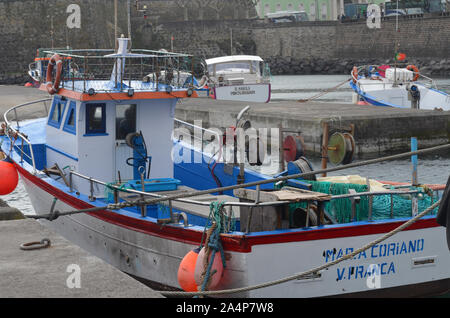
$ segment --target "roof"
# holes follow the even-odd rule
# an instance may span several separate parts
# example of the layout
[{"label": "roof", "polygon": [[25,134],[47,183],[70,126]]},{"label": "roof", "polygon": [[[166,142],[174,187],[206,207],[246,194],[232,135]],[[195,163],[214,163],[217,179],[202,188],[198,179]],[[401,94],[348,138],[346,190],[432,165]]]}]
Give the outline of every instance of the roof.
[{"label": "roof", "polygon": [[234,62],[239,61],[258,61],[262,62],[263,60],[262,58],[258,56],[246,55],[234,55],[232,56],[226,56],[208,59],[206,60],[205,61],[207,65],[222,63]]}]

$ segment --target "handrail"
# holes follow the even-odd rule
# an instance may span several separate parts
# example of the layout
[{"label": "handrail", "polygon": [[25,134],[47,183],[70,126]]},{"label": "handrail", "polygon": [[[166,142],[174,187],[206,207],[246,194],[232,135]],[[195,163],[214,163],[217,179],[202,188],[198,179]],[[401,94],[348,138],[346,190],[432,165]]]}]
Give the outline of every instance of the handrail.
[{"label": "handrail", "polygon": [[[72,175],[75,175],[81,178],[107,187],[112,188],[116,191],[136,194],[142,196],[146,196],[163,199],[167,196],[158,194],[131,189],[126,189],[101,181],[97,180],[74,171],[70,171],[70,189],[72,192]],[[353,193],[331,196],[330,200],[367,196],[397,195],[416,194],[422,193],[420,190],[398,191],[386,190],[388,191],[365,192]],[[288,201],[279,201],[259,202],[258,200],[254,202],[237,202],[229,201],[223,202],[223,206],[250,207],[259,207],[290,204],[294,202]],[[205,202],[183,198],[171,199],[167,198],[170,207],[172,201],[210,207],[210,202]],[[256,191],[260,191],[260,187],[257,187]],[[93,187],[91,185],[91,193]],[[260,197],[258,193],[256,197]],[[92,197],[93,193],[89,196]],[[166,201],[165,199],[160,201]]]},{"label": "handrail", "polygon": [[[130,193],[147,196],[155,198],[164,198],[165,196],[163,195],[131,189],[120,188],[120,187],[98,180],[86,176],[74,171],[70,171],[70,175],[75,175],[81,178],[89,181],[94,183],[102,185],[106,187],[112,188],[117,191]],[[228,201],[223,203],[223,206],[244,206],[249,207],[256,206],[277,205],[281,205],[286,204],[291,202],[288,201],[280,201],[266,202],[262,202],[255,204],[253,203]],[[167,200],[168,201],[174,201],[204,206],[210,206],[210,202],[205,202],[187,199],[181,199]],[[71,178],[70,177],[70,188],[72,184]]]},{"label": "handrail", "polygon": [[[23,146],[20,150],[21,156],[25,155],[26,156],[31,159],[33,168],[33,173],[36,174],[38,170],[36,168],[36,163],[32,144],[25,135],[22,134],[19,130],[15,129],[8,119],[10,112],[14,111],[15,120],[18,127],[19,120],[17,114],[17,109],[23,107],[35,104],[44,102],[51,101],[51,98],[42,99],[14,106],[6,111],[3,116],[6,126],[6,134],[10,140],[12,147],[16,147],[15,142],[11,136],[11,132],[21,138],[23,142],[27,143],[29,147],[30,151],[30,156],[23,151]],[[47,107],[45,112],[48,112]]]}]

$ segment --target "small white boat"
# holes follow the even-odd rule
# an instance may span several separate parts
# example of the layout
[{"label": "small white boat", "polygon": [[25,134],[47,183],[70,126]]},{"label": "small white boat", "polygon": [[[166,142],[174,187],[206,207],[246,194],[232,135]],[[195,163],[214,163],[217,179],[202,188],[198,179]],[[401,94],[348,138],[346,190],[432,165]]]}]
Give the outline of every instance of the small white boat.
[{"label": "small white boat", "polygon": [[359,100],[373,105],[403,108],[424,109],[431,110],[438,109],[446,111],[450,110],[450,96],[445,92],[439,90],[432,79],[420,74],[419,69],[413,65],[409,65],[405,68],[392,67],[387,65],[376,66],[372,65],[368,66],[354,67],[351,74],[352,78],[350,85],[354,91]]},{"label": "small white boat", "polygon": [[248,55],[234,55],[214,58],[205,60],[207,71],[206,76],[200,81],[200,85],[206,80],[207,84],[210,89],[210,97],[219,100],[245,101],[250,102],[261,102],[266,103],[270,101],[271,95],[270,73],[267,66],[261,57]]}]

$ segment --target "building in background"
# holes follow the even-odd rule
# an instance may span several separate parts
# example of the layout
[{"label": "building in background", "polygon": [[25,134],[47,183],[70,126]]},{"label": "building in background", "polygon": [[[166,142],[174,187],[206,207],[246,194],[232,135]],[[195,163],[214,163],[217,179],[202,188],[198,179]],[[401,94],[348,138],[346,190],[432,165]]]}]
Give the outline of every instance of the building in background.
[{"label": "building in background", "polygon": [[336,20],[341,17],[345,10],[345,5],[352,4],[377,4],[379,5],[387,1],[385,0],[308,0],[260,0],[257,6],[259,16],[262,18],[268,14],[280,11],[304,11],[308,16],[310,21],[329,20]]}]

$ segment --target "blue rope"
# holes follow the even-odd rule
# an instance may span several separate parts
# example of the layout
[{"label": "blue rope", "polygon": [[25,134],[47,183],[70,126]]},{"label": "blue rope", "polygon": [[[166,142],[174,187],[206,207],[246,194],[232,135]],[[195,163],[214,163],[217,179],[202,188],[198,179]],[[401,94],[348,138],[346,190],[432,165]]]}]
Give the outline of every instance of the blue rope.
[{"label": "blue rope", "polygon": [[223,231],[224,227],[222,223],[222,218],[220,212],[223,206],[224,202],[211,202],[210,207],[210,218],[211,216],[216,224],[216,226],[214,230],[211,234],[209,238],[208,246],[212,251],[211,256],[209,260],[208,265],[203,282],[201,288],[202,292],[206,290],[206,286],[209,280],[212,273],[211,272],[212,265],[214,261],[216,253],[220,252],[223,267],[226,268],[225,256],[222,244],[220,239],[220,235]]}]

